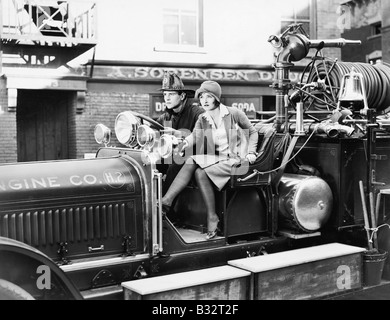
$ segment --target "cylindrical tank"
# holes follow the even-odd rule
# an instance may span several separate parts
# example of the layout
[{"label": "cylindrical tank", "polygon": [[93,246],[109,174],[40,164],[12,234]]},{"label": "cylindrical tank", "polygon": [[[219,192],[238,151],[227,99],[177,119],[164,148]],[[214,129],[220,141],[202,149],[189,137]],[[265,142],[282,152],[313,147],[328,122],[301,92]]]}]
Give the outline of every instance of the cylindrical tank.
[{"label": "cylindrical tank", "polygon": [[315,232],[322,228],[328,220],[331,214],[333,205],[333,197],[332,192],[328,184],[321,178],[314,176],[310,176],[289,174],[285,174],[282,178],[279,187],[279,217],[281,226],[285,228],[307,232]]}]

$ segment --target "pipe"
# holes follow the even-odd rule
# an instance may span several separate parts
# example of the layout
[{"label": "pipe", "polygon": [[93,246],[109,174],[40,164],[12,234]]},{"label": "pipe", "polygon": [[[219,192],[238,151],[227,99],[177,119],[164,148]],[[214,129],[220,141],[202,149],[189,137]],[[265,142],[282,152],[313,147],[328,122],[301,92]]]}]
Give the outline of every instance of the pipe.
[{"label": "pipe", "polygon": [[299,61],[305,58],[309,52],[309,46],[310,42],[308,38],[301,34],[290,34],[286,36],[286,42],[288,44],[279,54],[277,58],[277,63],[289,63]]},{"label": "pipe", "polygon": [[303,115],[303,102],[298,102],[296,105],[296,112],[297,110],[296,117],[296,128],[295,135],[305,135],[304,126],[303,127],[304,122]]},{"label": "pipe", "polygon": [[379,192],[378,194],[377,194],[375,210],[375,219],[378,225],[379,218],[380,206],[381,201],[381,197],[382,195],[380,191]]},{"label": "pipe", "polygon": [[[352,127],[341,125],[337,123],[307,123],[303,125],[304,129],[304,132],[308,132],[310,133],[314,132],[320,134],[325,134],[329,137],[332,138],[336,138],[338,137],[340,133],[345,134],[348,136],[351,136],[355,130]],[[289,132],[294,134],[297,128],[297,125],[294,123],[289,126]]]},{"label": "pipe", "polygon": [[339,133],[339,130],[332,125],[328,124],[320,124],[316,126],[315,125],[314,130],[315,132],[321,134],[325,134],[329,137],[331,138],[335,138],[338,137]]},{"label": "pipe", "polygon": [[320,50],[324,48],[339,48],[343,47],[347,45],[361,45],[362,42],[359,40],[347,40],[342,38],[336,39],[314,40],[310,40],[302,34],[288,34],[285,38],[285,43],[288,43],[279,54],[277,58],[277,62],[282,63],[287,63],[299,61],[305,58],[309,52],[310,48],[315,48]]},{"label": "pipe", "polygon": [[287,118],[286,113],[288,110],[288,104],[286,107],[286,101],[285,97],[288,93],[292,86],[290,78],[290,69],[293,65],[290,63],[278,63],[274,65],[275,71],[275,75],[274,80],[272,86],[275,90],[276,96],[275,105],[276,117],[275,121],[276,129],[279,133],[281,130],[281,126],[286,122]]},{"label": "pipe", "polygon": [[347,134],[345,135],[350,136],[354,133],[355,129],[354,128],[336,123],[337,124],[331,124],[327,125],[329,126],[333,129],[331,130],[336,130],[340,133]]},{"label": "pipe", "polygon": [[[371,191],[369,194],[370,207],[371,221],[371,226],[373,229],[377,228],[377,223],[375,215],[375,206],[374,197],[374,193]],[[376,231],[373,231],[373,244],[374,248],[378,249],[378,241]]]},{"label": "pipe", "polygon": [[341,38],[337,39],[333,39],[317,40],[309,40],[309,47],[312,48],[319,48],[323,47],[330,48],[339,48],[343,47],[347,45],[360,45],[363,43],[359,40],[348,40]]},{"label": "pipe", "polygon": [[363,182],[361,181],[359,181],[359,186],[362,204],[362,206],[364,217],[365,226],[367,237],[369,251],[373,249],[373,246],[371,242],[370,241],[370,234],[369,230],[370,228],[369,219],[367,209],[365,196]]}]

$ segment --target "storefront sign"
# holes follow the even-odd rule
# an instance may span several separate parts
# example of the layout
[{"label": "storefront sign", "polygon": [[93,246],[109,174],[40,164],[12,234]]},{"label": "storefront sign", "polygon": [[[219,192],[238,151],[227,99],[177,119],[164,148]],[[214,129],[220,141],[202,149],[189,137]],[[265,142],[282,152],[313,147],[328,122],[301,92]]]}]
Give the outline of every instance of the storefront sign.
[{"label": "storefront sign", "polygon": [[262,110],[261,105],[261,98],[259,97],[249,97],[242,96],[238,97],[226,97],[223,101],[224,105],[235,107],[241,110],[251,119],[255,119],[256,117],[256,111],[260,111]]},{"label": "storefront sign", "polygon": [[[182,80],[194,80],[203,81],[207,80],[222,81],[247,82],[264,82],[271,83],[274,78],[274,72],[267,70],[251,70],[229,69],[212,69],[190,68],[171,68],[149,67],[144,66],[136,67],[127,66],[125,67],[117,67],[95,66],[94,73],[94,78],[106,78],[120,80],[120,79],[137,81],[144,80],[161,80],[165,71],[171,71],[177,74]],[[300,74],[296,72],[290,72],[290,80],[294,82],[298,81]]]}]

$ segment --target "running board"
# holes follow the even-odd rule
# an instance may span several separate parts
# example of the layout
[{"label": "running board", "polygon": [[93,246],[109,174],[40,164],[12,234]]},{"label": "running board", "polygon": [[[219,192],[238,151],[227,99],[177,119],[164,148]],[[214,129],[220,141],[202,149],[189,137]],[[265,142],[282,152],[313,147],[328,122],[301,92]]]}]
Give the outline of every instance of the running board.
[{"label": "running board", "polygon": [[336,243],[322,245],[276,253],[244,259],[233,260],[228,262],[229,265],[251,272],[253,274],[252,287],[251,291],[253,300],[305,300],[316,299],[327,296],[343,294],[352,290],[361,289],[363,285],[362,254],[367,249]]},{"label": "running board", "polygon": [[367,249],[336,243],[322,245],[247,258],[228,261],[228,265],[173,274],[123,282],[124,300],[175,300],[179,299],[194,300],[209,300],[213,299],[232,300],[297,300],[316,299],[332,295],[338,295],[362,288],[363,284],[362,259],[362,253]]}]

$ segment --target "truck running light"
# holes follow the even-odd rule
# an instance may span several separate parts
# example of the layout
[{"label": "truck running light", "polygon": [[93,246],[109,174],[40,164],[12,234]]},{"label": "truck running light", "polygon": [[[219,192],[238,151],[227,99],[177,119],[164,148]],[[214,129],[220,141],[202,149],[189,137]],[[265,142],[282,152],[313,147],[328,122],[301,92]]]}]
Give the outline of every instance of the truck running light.
[{"label": "truck running light", "polygon": [[95,141],[99,144],[104,144],[106,147],[109,143],[111,138],[111,130],[106,126],[102,124],[98,124],[97,126],[96,124],[94,131],[94,135]]}]

